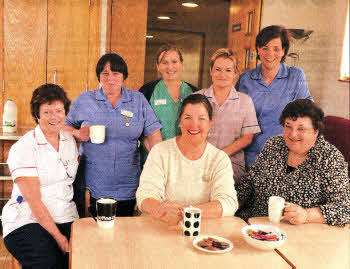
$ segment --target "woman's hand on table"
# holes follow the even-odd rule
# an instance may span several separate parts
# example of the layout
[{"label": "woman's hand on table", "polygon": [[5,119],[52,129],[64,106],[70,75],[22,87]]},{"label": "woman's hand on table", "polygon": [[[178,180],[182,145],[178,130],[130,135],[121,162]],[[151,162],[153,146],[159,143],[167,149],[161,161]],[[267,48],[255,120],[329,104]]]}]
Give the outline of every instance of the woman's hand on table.
[{"label": "woman's hand on table", "polygon": [[153,213],[154,217],[155,217],[166,223],[171,226],[172,225],[177,225],[182,218],[182,214],[181,210],[182,206],[174,202],[170,201],[164,201],[166,202],[161,202],[158,207]]},{"label": "woman's hand on table", "polygon": [[302,224],[306,223],[308,218],[308,214],[307,210],[300,206],[292,203],[287,203],[287,204],[284,211],[284,219],[288,221],[292,224],[295,225]]},{"label": "woman's hand on table", "polygon": [[72,131],[72,135],[77,139],[81,141],[88,141],[90,137],[90,127],[89,125],[85,125],[79,129],[75,129]]}]

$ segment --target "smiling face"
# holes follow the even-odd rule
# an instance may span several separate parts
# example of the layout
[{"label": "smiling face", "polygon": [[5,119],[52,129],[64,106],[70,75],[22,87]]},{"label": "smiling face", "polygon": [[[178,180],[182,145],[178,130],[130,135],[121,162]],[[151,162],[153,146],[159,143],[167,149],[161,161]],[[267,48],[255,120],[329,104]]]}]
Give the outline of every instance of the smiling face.
[{"label": "smiling face", "polygon": [[165,81],[168,80],[180,80],[181,73],[183,64],[182,63],[180,59],[179,55],[176,51],[172,50],[168,51],[166,51],[160,54],[158,60],[160,61],[157,65],[157,69],[160,74]]},{"label": "smiling face", "polygon": [[238,77],[238,73],[236,71],[235,64],[230,58],[220,57],[216,59],[212,68],[210,71],[214,89],[219,88],[231,88],[231,87],[236,81]]},{"label": "smiling face", "polygon": [[192,144],[192,145],[197,146],[205,142],[210,128],[211,122],[209,118],[208,111],[202,103],[196,104],[187,104],[181,116],[180,121],[180,127],[182,135],[181,136],[185,140]]},{"label": "smiling face", "polygon": [[287,146],[291,152],[302,155],[306,154],[315,143],[318,135],[319,131],[314,129],[311,118],[309,117],[300,117],[294,121],[290,118],[286,118],[283,132],[283,136]]},{"label": "smiling face", "polygon": [[262,66],[268,70],[275,70],[279,68],[281,60],[283,56],[285,51],[282,47],[282,43],[280,38],[279,37],[277,38],[271,39],[268,43],[260,48],[258,48],[258,52],[260,57],[260,59],[262,62]]},{"label": "smiling face", "polygon": [[38,122],[40,126],[40,127],[44,133],[59,133],[59,132],[64,126],[66,116],[65,113],[64,105],[62,101],[57,100],[50,103],[52,104],[46,103],[42,104],[39,108],[39,117]]},{"label": "smiling face", "polygon": [[107,62],[104,67],[103,71],[100,74],[100,81],[103,90],[106,95],[106,96],[111,95],[119,94],[124,80],[123,78],[123,74],[119,72],[115,72],[111,70],[109,61]]}]

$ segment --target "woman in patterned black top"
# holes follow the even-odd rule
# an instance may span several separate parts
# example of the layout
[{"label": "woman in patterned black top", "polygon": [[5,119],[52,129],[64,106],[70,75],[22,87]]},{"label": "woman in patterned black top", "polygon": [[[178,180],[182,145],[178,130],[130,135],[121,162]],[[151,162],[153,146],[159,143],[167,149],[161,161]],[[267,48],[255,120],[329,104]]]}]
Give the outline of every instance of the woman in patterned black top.
[{"label": "woman in patterned black top", "polygon": [[280,117],[280,123],[284,127],[283,135],[273,137],[267,142],[245,177],[236,188],[240,207],[237,215],[245,219],[252,217],[268,215],[268,198],[274,195],[283,197],[289,204],[285,209],[284,219],[293,224],[312,223],[326,223],[330,225],[343,225],[350,222],[350,187],[346,163],[341,153],[322,137],[324,114],[310,99],[298,99],[286,105]]}]

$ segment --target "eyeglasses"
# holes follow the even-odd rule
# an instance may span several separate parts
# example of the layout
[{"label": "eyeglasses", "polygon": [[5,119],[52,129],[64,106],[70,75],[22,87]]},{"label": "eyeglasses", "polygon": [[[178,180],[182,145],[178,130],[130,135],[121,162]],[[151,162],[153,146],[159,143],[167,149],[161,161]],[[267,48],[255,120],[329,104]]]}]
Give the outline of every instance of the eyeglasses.
[{"label": "eyeglasses", "polygon": [[316,131],[312,128],[294,128],[288,125],[285,125],[284,128],[285,132],[294,132],[294,130],[297,134],[302,135],[303,135],[314,132]]}]

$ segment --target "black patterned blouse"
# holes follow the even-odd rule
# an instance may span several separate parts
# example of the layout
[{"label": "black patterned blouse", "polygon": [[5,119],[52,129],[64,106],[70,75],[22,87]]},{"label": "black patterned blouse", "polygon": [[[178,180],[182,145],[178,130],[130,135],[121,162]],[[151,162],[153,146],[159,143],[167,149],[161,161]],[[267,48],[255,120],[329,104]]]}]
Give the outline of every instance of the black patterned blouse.
[{"label": "black patterned blouse", "polygon": [[350,185],[347,166],[343,156],[337,148],[324,140],[323,136],[318,137],[314,146],[309,150],[307,159],[292,172],[287,173],[287,165],[288,149],[282,136],[281,135],[272,138],[268,141],[247,173],[236,187],[240,208],[236,214],[244,219],[252,217],[268,215],[268,198],[273,195],[283,197],[288,202],[294,203],[306,208],[319,207],[328,225],[343,225],[350,222]]}]

